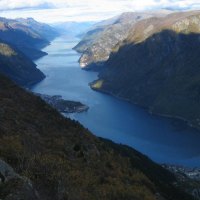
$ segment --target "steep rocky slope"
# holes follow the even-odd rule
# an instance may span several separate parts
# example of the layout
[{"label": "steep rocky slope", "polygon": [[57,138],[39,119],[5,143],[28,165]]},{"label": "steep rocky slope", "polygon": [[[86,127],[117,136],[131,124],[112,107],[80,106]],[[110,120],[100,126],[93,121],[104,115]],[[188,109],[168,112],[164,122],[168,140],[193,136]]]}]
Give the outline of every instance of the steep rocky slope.
[{"label": "steep rocky slope", "polygon": [[37,69],[35,64],[27,57],[24,54],[14,47],[5,43],[0,41],[0,72],[14,81],[18,84],[21,85],[31,85],[40,81],[45,78],[45,75],[38,69]]},{"label": "steep rocky slope", "polygon": [[19,19],[15,20],[3,18],[0,18],[0,39],[6,42],[16,46],[19,49],[26,55],[30,58],[32,59],[36,59],[41,57],[42,56],[46,55],[46,53],[41,51],[40,49],[45,46],[49,44],[49,40],[56,36],[57,33],[54,30],[54,29],[47,25],[37,22],[31,18],[25,19]]},{"label": "steep rocky slope", "polygon": [[120,42],[127,38],[129,32],[137,22],[143,19],[152,17],[153,16],[158,16],[163,17],[170,12],[169,11],[164,11],[152,12],[136,12],[124,13],[121,15],[94,25],[86,34],[83,38],[80,43],[73,48],[80,53],[83,53],[79,61],[82,68],[89,69],[99,69],[106,60],[108,60],[110,54],[115,46]]},{"label": "steep rocky slope", "polygon": [[190,200],[193,198],[171,185],[177,181],[172,174],[150,160],[133,149],[104,140],[95,137],[78,123],[65,118],[38,97],[31,94],[15,85],[5,78],[0,76],[0,162],[0,199],[5,200],[14,200],[19,199],[28,200],[32,199],[53,200],[89,200],[87,199],[104,200],[110,199],[117,200],[125,199],[148,200],[186,200]]},{"label": "steep rocky slope", "polygon": [[180,118],[185,120],[190,124],[200,129],[200,109],[199,105],[200,95],[200,39],[200,11],[192,11],[194,12],[177,13],[171,14],[164,18],[150,18],[137,23],[132,29],[127,39],[117,46],[106,64],[107,68],[101,73],[98,80],[92,84],[92,88],[109,93],[128,100],[149,109],[149,111],[158,114]]}]

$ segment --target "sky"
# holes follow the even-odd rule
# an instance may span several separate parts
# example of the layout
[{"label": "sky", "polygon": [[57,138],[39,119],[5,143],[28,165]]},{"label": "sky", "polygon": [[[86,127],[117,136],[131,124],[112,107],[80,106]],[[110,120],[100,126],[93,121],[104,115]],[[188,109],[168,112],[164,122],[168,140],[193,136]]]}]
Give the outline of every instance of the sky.
[{"label": "sky", "polygon": [[26,18],[28,17],[32,17],[39,21],[47,23],[53,23],[69,21],[75,21],[79,22],[88,21],[100,21],[120,14],[123,12],[136,11],[157,10],[162,9],[181,10],[185,10],[200,9],[200,0],[0,0],[0,16],[10,18],[15,18],[22,17]]}]

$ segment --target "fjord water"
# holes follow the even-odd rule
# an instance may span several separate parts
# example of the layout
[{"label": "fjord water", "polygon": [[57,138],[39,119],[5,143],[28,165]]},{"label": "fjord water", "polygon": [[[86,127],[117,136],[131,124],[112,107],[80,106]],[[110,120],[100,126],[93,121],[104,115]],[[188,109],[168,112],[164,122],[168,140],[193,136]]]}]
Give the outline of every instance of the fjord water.
[{"label": "fjord water", "polygon": [[54,95],[62,95],[64,99],[79,101],[89,106],[91,108],[86,112],[82,113],[70,114],[67,117],[77,120],[96,135],[102,137],[110,139],[118,143],[126,144],[136,149],[145,154],[155,161],[162,163],[179,164],[187,166],[200,166],[200,133],[175,120],[154,116],[150,114],[141,108],[124,101],[119,100],[111,96],[93,91],[88,85],[92,81],[97,79],[97,72],[88,72],[80,69],[78,61],[80,55],[71,49],[79,42],[78,38],[67,36],[63,36],[54,40],[49,46],[44,49],[48,54],[48,55],[36,61],[39,69],[45,73],[46,79],[33,87],[32,91],[45,94]]}]

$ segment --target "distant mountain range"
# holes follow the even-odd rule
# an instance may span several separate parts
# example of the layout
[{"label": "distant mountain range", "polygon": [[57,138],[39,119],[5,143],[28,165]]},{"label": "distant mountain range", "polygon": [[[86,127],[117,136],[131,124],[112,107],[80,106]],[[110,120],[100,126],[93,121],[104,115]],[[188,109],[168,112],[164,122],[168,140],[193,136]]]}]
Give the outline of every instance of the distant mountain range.
[{"label": "distant mountain range", "polygon": [[59,34],[54,29],[49,26],[45,24],[36,22],[34,19],[30,18],[25,19],[21,19],[11,20],[13,19],[0,18],[0,39],[15,46],[31,59],[37,59],[41,57],[42,56],[46,55],[46,53],[39,50],[49,44],[49,40],[50,40]]},{"label": "distant mountain range", "polygon": [[37,66],[31,61],[37,59],[43,56],[47,54],[39,50],[49,44],[52,39],[58,35],[55,29],[46,24],[40,23],[31,18],[25,19],[21,19],[11,20],[13,19],[0,18],[0,72],[7,76],[17,83],[21,85],[28,85],[33,84],[40,81],[45,77],[43,73],[35,67]]},{"label": "distant mountain range", "polygon": [[94,25],[94,22],[72,22],[74,21],[70,22],[71,21],[67,22],[63,22],[52,24],[53,27],[56,28],[57,31],[62,35],[67,35],[81,37],[85,34],[92,25]]}]

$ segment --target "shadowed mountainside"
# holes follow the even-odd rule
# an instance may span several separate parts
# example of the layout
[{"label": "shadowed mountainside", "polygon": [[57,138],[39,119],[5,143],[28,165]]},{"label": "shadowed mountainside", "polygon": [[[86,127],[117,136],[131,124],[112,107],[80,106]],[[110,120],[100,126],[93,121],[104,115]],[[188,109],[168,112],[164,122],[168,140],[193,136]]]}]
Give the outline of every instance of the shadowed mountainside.
[{"label": "shadowed mountainside", "polygon": [[0,39],[7,43],[11,44],[15,46],[20,50],[27,56],[32,59],[32,60],[37,59],[45,55],[46,55],[46,53],[41,51],[40,49],[44,47],[50,43],[49,40],[50,40],[57,36],[57,34],[55,30],[46,24],[40,23],[31,18],[25,19],[18,19],[14,20],[12,19],[0,18]]},{"label": "shadowed mountainside", "polygon": [[27,57],[24,54],[14,47],[3,42],[0,42],[0,73],[1,73],[8,77],[18,84],[24,86],[31,85],[40,81],[45,78],[45,75],[38,69],[37,69],[35,64]]},{"label": "shadowed mountainside", "polygon": [[32,60],[40,58],[42,56],[46,55],[46,53],[41,51],[40,49],[45,46],[50,44],[49,40],[55,38],[58,34],[53,28],[48,25],[38,22],[31,18],[24,19],[20,18],[15,20],[3,18],[0,18],[0,72],[11,79],[18,84],[24,86],[35,84],[45,78],[45,75],[38,69],[36,67]]},{"label": "shadowed mountainside", "polygon": [[199,93],[200,73],[199,68],[200,64],[200,15],[198,10],[194,12],[178,13],[172,14],[164,18],[151,18],[140,22],[136,24],[130,33],[128,38],[115,48],[106,65],[106,69],[99,75],[99,80],[90,85],[94,89],[109,93],[145,107],[151,112],[162,115],[184,119],[190,124],[198,128],[200,127]]}]

